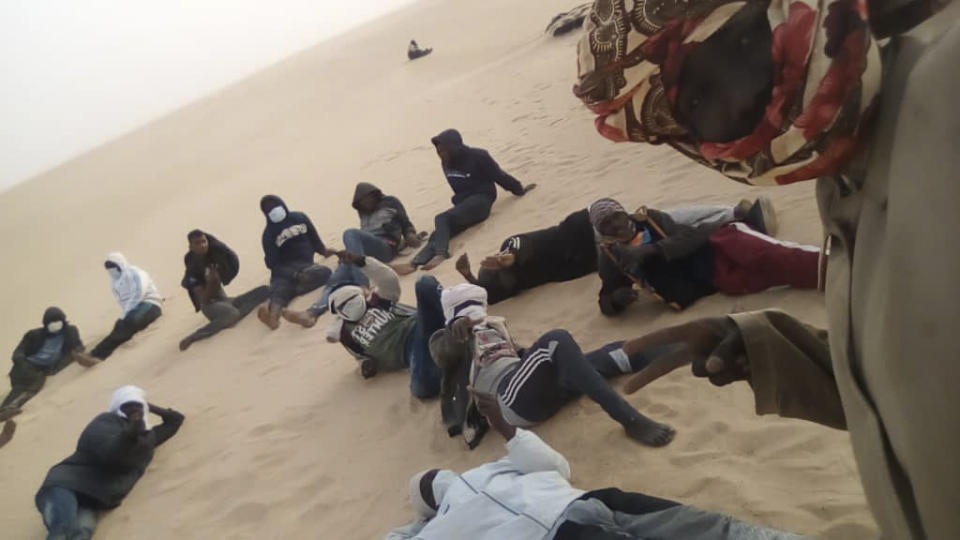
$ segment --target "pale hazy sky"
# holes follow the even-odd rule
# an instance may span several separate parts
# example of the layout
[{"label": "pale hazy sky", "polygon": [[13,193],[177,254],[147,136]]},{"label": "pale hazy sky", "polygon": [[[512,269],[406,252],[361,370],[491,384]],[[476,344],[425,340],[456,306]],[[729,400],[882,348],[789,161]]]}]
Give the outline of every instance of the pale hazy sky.
[{"label": "pale hazy sky", "polygon": [[397,0],[0,0],[0,190],[34,175],[295,52],[412,1]]}]

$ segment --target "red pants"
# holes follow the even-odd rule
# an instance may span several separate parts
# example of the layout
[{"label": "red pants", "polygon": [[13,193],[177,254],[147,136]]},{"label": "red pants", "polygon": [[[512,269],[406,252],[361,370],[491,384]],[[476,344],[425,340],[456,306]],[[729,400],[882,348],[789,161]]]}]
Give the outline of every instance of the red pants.
[{"label": "red pants", "polygon": [[752,230],[743,223],[734,222],[721,227],[710,236],[710,242],[715,252],[714,273],[714,284],[720,292],[731,295],[739,295],[759,292],[773,287],[784,286],[806,289],[816,288],[818,283],[818,270],[819,248],[781,241]]}]

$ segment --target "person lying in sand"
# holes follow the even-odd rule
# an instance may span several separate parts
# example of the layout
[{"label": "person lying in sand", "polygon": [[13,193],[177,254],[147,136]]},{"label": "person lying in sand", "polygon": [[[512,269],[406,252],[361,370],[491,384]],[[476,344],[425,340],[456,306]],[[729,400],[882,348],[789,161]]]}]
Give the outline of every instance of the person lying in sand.
[{"label": "person lying in sand", "polygon": [[[386,264],[392,261],[401,250],[407,247],[417,248],[421,245],[426,235],[418,233],[400,200],[394,196],[384,195],[378,187],[370,183],[361,182],[356,185],[352,206],[357,211],[361,227],[348,229],[343,234],[344,250],[355,254],[371,256]],[[340,264],[324,287],[322,295],[309,310],[318,316],[326,312],[329,302],[329,295],[332,290],[343,285],[367,286],[369,282],[361,270],[349,264]]]},{"label": "person lying in sand", "polygon": [[24,334],[12,355],[12,367],[9,373],[11,389],[0,405],[0,423],[19,413],[20,407],[40,391],[44,385],[47,378],[59,372],[74,361],[86,367],[94,365],[97,361],[85,353],[77,327],[68,323],[65,313],[57,307],[48,307],[43,314],[41,327],[29,330]]},{"label": "person lying in sand", "polygon": [[[92,539],[99,512],[118,507],[146,470],[152,460],[155,449],[176,434],[185,418],[181,413],[148,403],[143,390],[135,386],[124,386],[114,391],[108,412],[101,413],[88,424],[81,434],[74,453],[50,469],[35,497],[35,504],[49,533],[48,539]],[[151,428],[149,413],[157,415],[164,421],[161,425]]]},{"label": "person lying in sand", "polygon": [[576,488],[571,483],[571,469],[568,461],[533,432],[516,427],[504,418],[498,398],[477,391],[474,396],[487,420],[506,441],[507,456],[460,473],[447,469],[430,469],[415,474],[408,483],[409,500],[416,514],[415,521],[388,533],[386,540],[445,540],[455,538],[529,540],[619,540],[657,538],[681,538],[691,540],[736,540],[748,538],[768,540],[798,539],[803,537],[747,523],[730,516],[635,492],[625,492],[613,487],[588,491]]},{"label": "person lying in sand", "polygon": [[409,60],[412,60],[428,55],[432,52],[432,48],[421,49],[415,40],[411,40],[408,46],[407,56]]},{"label": "person lying in sand", "polygon": [[429,271],[450,257],[449,248],[450,239],[471,227],[487,219],[497,195],[497,185],[517,196],[522,196],[535,188],[536,184],[523,185],[515,178],[502,170],[499,165],[486,150],[465,146],[457,129],[447,129],[431,139],[438,155],[447,181],[454,193],[452,200],[454,207],[437,215],[434,220],[435,228],[426,246],[408,263],[395,265],[394,269],[401,275],[409,274],[419,267]]},{"label": "person lying in sand", "polygon": [[[650,446],[664,446],[672,440],[675,431],[669,426],[655,422],[641,414],[607,383],[607,378],[641,370],[651,359],[631,343],[616,342],[585,354],[568,331],[557,329],[545,333],[526,349],[520,349],[513,342],[502,318],[487,316],[487,293],[483,288],[470,284],[460,284],[443,290],[441,299],[446,327],[431,336],[430,349],[434,361],[444,372],[442,411],[448,430],[452,423],[462,419],[450,416],[461,414],[448,401],[462,399],[456,388],[457,372],[465,368],[469,371],[468,382],[480,392],[496,395],[510,425],[528,427],[549,419],[564,405],[584,394],[600,405],[610,417],[622,425],[629,438]],[[467,443],[473,447],[478,441],[469,439]]]},{"label": "person lying in sand", "polygon": [[[342,285],[330,294],[330,313],[336,317],[328,334],[333,336],[359,361],[361,374],[366,379],[382,371],[393,371],[409,367],[411,393],[421,399],[435,397],[440,391],[440,371],[430,356],[429,338],[437,330],[443,327],[444,321],[440,300],[441,286],[433,276],[420,276],[415,286],[417,304],[416,308],[399,303],[401,290],[398,276],[391,268],[373,257],[343,251],[339,253],[342,264],[352,264],[364,272],[375,288],[372,293],[357,285]],[[285,310],[283,315],[287,320],[309,328],[316,323],[317,317],[313,313]]]},{"label": "person lying in sand", "polygon": [[266,265],[271,272],[269,304],[258,309],[258,318],[273,331],[279,327],[282,309],[294,298],[317,289],[324,285],[332,274],[332,269],[314,263],[314,252],[328,258],[335,253],[324,245],[310,219],[303,213],[289,210],[283,200],[274,195],[265,195],[260,202],[260,207],[267,221],[262,236],[262,242]]},{"label": "person lying in sand", "polygon": [[[456,263],[456,269],[466,280],[487,290],[489,303],[494,304],[518,294],[522,291],[547,283],[571,280],[596,272],[598,260],[595,233],[586,208],[569,215],[557,226],[511,236],[502,242],[499,253],[483,258],[477,276],[472,273],[467,254],[460,255]],[[745,199],[735,206],[691,206],[667,212],[675,222],[691,226],[718,225],[742,220],[753,229],[773,235],[776,229],[776,217],[769,199],[762,197],[751,203]]]},{"label": "person lying in sand", "polygon": [[130,340],[134,335],[147,327],[162,315],[161,304],[163,300],[150,276],[140,268],[129,264],[121,253],[112,253],[107,256],[104,265],[110,276],[114,295],[123,311],[123,316],[116,321],[112,331],[91,350],[91,356],[102,361],[110,356],[117,347]]},{"label": "person lying in sand", "polygon": [[183,352],[194,342],[211,337],[223,329],[232,327],[269,298],[271,289],[265,285],[253,289],[236,297],[228,297],[224,289],[236,276],[239,270],[239,260],[235,252],[211,234],[196,229],[188,233],[189,252],[184,256],[185,274],[180,284],[187,290],[196,312],[201,311],[210,322],[180,341],[179,348]]},{"label": "person lying in sand", "polygon": [[601,313],[609,316],[617,314],[639,298],[638,288],[648,290],[675,309],[681,310],[703,297],[719,292],[732,295],[749,294],[780,286],[810,289],[818,285],[819,248],[783,242],[753,230],[742,222],[694,227],[678,224],[666,213],[651,209],[643,209],[641,214],[630,215],[616,200],[605,198],[594,202],[589,209],[591,222],[598,233],[600,248],[598,267],[602,285],[599,295]]}]

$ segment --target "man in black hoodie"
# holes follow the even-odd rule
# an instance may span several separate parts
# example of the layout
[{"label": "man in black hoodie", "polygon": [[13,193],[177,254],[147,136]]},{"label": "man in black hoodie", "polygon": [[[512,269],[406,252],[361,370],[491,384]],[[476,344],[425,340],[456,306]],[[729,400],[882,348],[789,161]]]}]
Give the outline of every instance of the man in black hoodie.
[{"label": "man in black hoodie", "polygon": [[[357,210],[361,228],[352,228],[345,230],[342,237],[345,251],[363,256],[371,256],[384,263],[389,263],[402,248],[420,246],[423,240],[410,220],[404,207],[399,199],[390,195],[384,195],[377,186],[366,182],[359,182],[356,186],[351,206]],[[343,285],[354,285],[367,286],[369,281],[362,270],[351,264],[341,262],[327,283],[320,298],[307,310],[315,319],[327,311],[330,292]],[[299,318],[295,317],[290,321],[300,324]]]},{"label": "man in black hoodie", "polygon": [[43,326],[27,331],[12,354],[13,365],[9,373],[12,389],[0,405],[0,421],[6,420],[19,412],[19,407],[41,390],[47,377],[56,374],[75,360],[87,367],[93,365],[97,362],[84,352],[84,348],[77,327],[68,323],[64,312],[56,307],[48,307],[43,316]]},{"label": "man in black hoodie", "polygon": [[211,234],[196,229],[188,233],[189,250],[184,257],[185,272],[181,285],[187,290],[196,311],[201,311],[210,322],[182,340],[179,345],[181,351],[186,350],[193,342],[210,337],[221,330],[233,326],[270,297],[270,288],[264,285],[233,298],[228,297],[224,289],[235,277],[239,270],[239,260],[235,252]]},{"label": "man in black hoodie", "polygon": [[593,203],[589,210],[591,222],[597,231],[600,247],[598,267],[602,285],[599,295],[601,313],[611,316],[619,313],[639,298],[638,288],[649,292],[678,311],[684,309],[702,297],[719,292],[731,295],[749,294],[780,286],[809,289],[817,288],[819,248],[780,241],[753,230],[741,222],[693,227],[677,223],[666,213],[648,208],[631,216],[616,200],[605,198]]},{"label": "man in black hoodie", "polygon": [[440,158],[444,174],[454,193],[452,200],[454,207],[435,217],[435,229],[426,246],[407,264],[395,265],[394,269],[401,275],[411,273],[419,267],[429,271],[450,257],[449,244],[450,238],[487,219],[497,195],[496,184],[520,197],[535,188],[536,184],[523,185],[516,179],[504,171],[486,150],[464,146],[460,133],[454,129],[447,129],[431,139]]},{"label": "man in black hoodie", "polygon": [[313,257],[315,252],[327,258],[335,252],[326,248],[309,218],[301,212],[290,211],[282,200],[274,195],[265,195],[260,202],[260,207],[267,220],[262,239],[266,266],[271,270],[270,301],[268,306],[262,306],[258,311],[258,316],[262,322],[272,329],[278,328],[282,309],[295,297],[317,289],[327,282],[333,272],[326,266],[314,264]]},{"label": "man in black hoodie", "polygon": [[[50,469],[35,497],[35,503],[49,532],[48,539],[67,540],[84,540],[92,538],[99,512],[118,507],[146,470],[154,455],[154,449],[172,437],[179,429],[184,419],[183,415],[175,410],[162,408],[147,402],[143,390],[134,386],[124,386],[115,392],[108,412],[101,413],[88,424],[81,434],[74,453]],[[160,416],[164,423],[151,429],[148,419],[149,413]]]}]

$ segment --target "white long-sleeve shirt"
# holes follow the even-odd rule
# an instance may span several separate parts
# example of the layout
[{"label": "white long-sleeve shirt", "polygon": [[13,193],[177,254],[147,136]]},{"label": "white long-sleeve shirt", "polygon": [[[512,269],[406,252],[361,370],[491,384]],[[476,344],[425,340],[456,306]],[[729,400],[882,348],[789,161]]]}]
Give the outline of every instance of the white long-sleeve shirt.
[{"label": "white long-sleeve shirt", "polygon": [[387,540],[446,540],[457,538],[500,540],[539,540],[545,537],[569,504],[585,492],[570,485],[570,466],[566,459],[533,433],[522,429],[517,429],[515,436],[505,444],[509,454],[500,460],[482,465],[457,476],[438,503],[438,514],[429,521],[415,523],[393,531],[387,535]]},{"label": "white long-sleeve shirt", "polygon": [[112,290],[123,311],[123,317],[128,314],[142,302],[147,302],[158,306],[162,305],[162,299],[153,281],[147,273],[138,267],[129,264],[124,256],[119,253],[112,253],[108,255],[107,260],[117,265],[120,269],[120,276],[112,282]]}]

